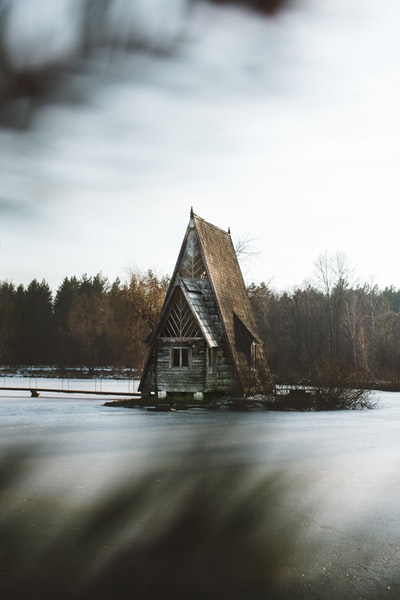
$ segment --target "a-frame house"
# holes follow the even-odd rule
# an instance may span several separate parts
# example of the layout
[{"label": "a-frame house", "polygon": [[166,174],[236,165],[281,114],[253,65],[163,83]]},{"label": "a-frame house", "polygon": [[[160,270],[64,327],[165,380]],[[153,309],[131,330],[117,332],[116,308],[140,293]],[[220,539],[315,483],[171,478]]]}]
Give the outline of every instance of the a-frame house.
[{"label": "a-frame house", "polygon": [[191,210],[190,219],[173,275],[166,296],[158,324],[149,338],[150,349],[139,387],[143,395],[155,394],[159,397],[186,395],[200,400],[205,396],[215,395],[240,397],[270,390],[270,376],[263,343],[259,335],[255,319],[230,234],[199,217]]}]

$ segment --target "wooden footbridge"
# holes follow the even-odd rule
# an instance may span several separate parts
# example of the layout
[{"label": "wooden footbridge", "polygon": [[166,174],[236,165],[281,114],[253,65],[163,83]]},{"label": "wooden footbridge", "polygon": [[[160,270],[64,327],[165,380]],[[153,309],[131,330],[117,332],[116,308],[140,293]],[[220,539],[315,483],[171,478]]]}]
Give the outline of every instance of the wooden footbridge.
[{"label": "wooden footbridge", "polygon": [[47,393],[55,393],[85,395],[119,396],[124,397],[139,398],[142,396],[140,392],[127,392],[111,391],[80,389],[38,387],[26,386],[28,387],[18,386],[0,386],[0,391],[23,391],[30,392],[31,397],[39,397],[40,393],[46,392]]}]

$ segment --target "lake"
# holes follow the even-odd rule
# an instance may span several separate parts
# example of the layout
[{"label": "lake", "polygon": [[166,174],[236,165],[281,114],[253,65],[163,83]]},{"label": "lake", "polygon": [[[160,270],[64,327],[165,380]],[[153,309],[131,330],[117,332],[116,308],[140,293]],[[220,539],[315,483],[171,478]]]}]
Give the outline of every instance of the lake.
[{"label": "lake", "polygon": [[[400,478],[400,393],[375,393],[377,404],[374,410],[304,413],[251,410],[240,412],[197,409],[164,413],[153,413],[145,410],[103,406],[108,397],[44,393],[38,398],[31,398],[28,392],[0,392],[0,447],[3,457],[10,456],[16,447],[23,447],[33,459],[27,472],[7,497],[9,505],[20,502],[22,497],[36,498],[44,496],[56,499],[62,494],[66,513],[105,497],[112,490],[140,476],[151,468],[171,473],[184,457],[205,453],[206,460],[192,468],[212,471],[218,467],[223,472],[227,464],[237,464],[260,477],[268,477],[279,472],[285,480],[281,514],[296,518],[303,532],[297,538],[297,570],[311,591],[308,597],[330,598],[335,597],[358,598],[378,598],[398,595],[400,588],[400,513],[399,500]],[[27,378],[3,377],[0,385],[47,387],[67,386],[72,389],[133,392],[138,382],[106,380],[71,380],[39,379],[28,382]],[[318,596],[314,587],[318,579]]]}]

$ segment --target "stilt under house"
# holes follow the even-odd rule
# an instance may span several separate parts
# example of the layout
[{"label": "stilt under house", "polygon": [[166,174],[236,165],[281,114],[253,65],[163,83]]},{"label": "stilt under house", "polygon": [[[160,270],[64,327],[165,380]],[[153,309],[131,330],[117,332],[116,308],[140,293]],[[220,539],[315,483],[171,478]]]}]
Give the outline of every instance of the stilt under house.
[{"label": "stilt under house", "polygon": [[148,340],[150,347],[139,388],[143,395],[155,394],[160,398],[171,396],[201,400],[208,396],[228,396],[241,397],[251,394],[264,392],[270,390],[270,377],[264,345],[260,337],[254,315],[229,231],[224,231],[201,218],[191,211],[190,219],[157,325]]}]

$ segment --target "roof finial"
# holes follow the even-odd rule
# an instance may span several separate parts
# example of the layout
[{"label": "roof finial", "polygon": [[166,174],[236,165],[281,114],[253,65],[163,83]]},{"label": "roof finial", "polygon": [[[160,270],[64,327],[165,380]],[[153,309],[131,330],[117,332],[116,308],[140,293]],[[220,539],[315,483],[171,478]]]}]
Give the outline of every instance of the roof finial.
[{"label": "roof finial", "polygon": [[230,235],[231,234],[231,230],[229,225],[228,230],[228,234]]},{"label": "roof finial", "polygon": [[194,228],[195,226],[194,216],[193,207],[191,207],[190,214],[189,226],[190,228]]}]

